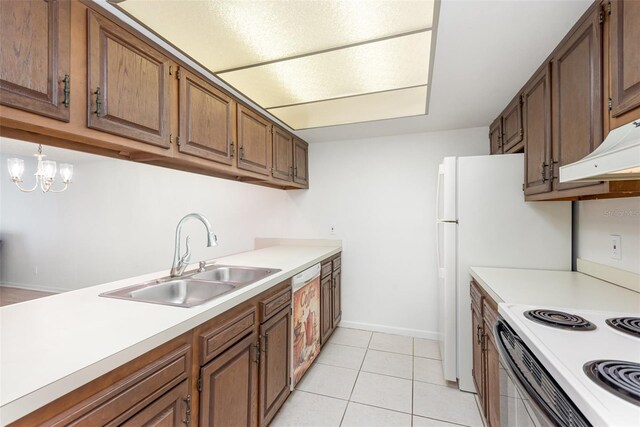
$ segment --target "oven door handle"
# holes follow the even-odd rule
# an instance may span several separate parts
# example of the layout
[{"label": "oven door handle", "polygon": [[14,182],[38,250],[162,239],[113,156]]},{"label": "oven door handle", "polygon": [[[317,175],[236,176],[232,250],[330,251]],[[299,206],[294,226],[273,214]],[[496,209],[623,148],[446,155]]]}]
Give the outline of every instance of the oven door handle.
[{"label": "oven door handle", "polygon": [[[526,393],[530,398],[530,403],[536,407],[540,413],[546,417],[549,423],[558,426],[566,426],[562,419],[560,419],[539,394],[529,383],[515,363],[507,351],[500,330],[501,326],[508,328],[503,320],[498,320],[494,327],[494,336],[497,337],[498,351],[500,358],[503,362],[503,366],[510,377],[516,381],[518,385],[523,388]],[[512,333],[512,338],[517,341],[525,348],[523,341],[516,335]]]}]

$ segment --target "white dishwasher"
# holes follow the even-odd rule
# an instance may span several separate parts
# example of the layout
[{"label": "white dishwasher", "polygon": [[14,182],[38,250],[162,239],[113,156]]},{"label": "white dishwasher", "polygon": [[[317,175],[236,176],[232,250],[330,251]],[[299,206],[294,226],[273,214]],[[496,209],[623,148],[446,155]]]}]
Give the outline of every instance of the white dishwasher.
[{"label": "white dishwasher", "polygon": [[293,295],[293,316],[291,360],[291,390],[298,383],[317,356],[320,350],[320,278],[321,264],[316,264],[293,277],[292,281]]}]

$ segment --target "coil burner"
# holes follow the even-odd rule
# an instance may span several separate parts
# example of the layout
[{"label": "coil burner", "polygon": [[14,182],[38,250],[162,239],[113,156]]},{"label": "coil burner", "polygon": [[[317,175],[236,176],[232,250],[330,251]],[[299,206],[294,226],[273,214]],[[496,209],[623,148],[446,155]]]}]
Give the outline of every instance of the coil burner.
[{"label": "coil burner", "polygon": [[613,328],[620,331],[633,336],[640,338],[640,317],[620,317],[618,318],[611,318],[606,320],[606,323]]},{"label": "coil burner", "polygon": [[524,313],[527,318],[535,322],[552,327],[564,329],[583,331],[594,330],[596,326],[582,317],[568,313],[552,310],[540,309],[538,310],[529,310]]},{"label": "coil burner", "polygon": [[597,360],[586,363],[583,368],[588,377],[597,384],[602,387],[637,406],[640,406],[640,364],[634,362],[615,360]]}]

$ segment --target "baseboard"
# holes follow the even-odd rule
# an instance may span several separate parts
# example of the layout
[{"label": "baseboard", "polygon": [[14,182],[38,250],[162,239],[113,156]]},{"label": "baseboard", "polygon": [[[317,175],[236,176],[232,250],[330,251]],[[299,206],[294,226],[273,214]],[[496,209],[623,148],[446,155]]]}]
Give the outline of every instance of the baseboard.
[{"label": "baseboard", "polygon": [[388,326],[368,323],[342,320],[339,324],[340,327],[365,330],[413,337],[434,340],[438,340],[439,335],[437,332],[413,329]]},{"label": "baseboard", "polygon": [[0,282],[0,286],[10,287],[28,290],[48,292],[55,293],[61,293],[70,291],[70,289],[58,288],[40,285],[28,284],[15,283],[7,282]]}]

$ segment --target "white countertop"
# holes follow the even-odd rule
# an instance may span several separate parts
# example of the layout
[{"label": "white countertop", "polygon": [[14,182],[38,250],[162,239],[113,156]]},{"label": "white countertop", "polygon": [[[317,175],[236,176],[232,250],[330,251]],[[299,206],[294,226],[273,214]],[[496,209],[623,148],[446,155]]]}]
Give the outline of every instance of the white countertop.
[{"label": "white countertop", "polygon": [[[167,276],[169,270],[69,292],[0,308],[0,425],[5,425],[31,412],[191,329],[236,305],[245,301],[326,258],[341,251],[341,246],[335,243],[331,245],[290,245],[274,246],[216,259],[219,264],[239,265],[274,268],[282,271],[251,285],[200,306],[185,308],[100,297],[99,293]],[[188,269],[198,268],[196,263]]]},{"label": "white countertop", "polygon": [[498,303],[523,304],[535,306],[549,306],[581,309],[635,313],[640,313],[640,293],[624,288],[579,272],[479,267],[471,267],[470,272],[477,282]]}]

